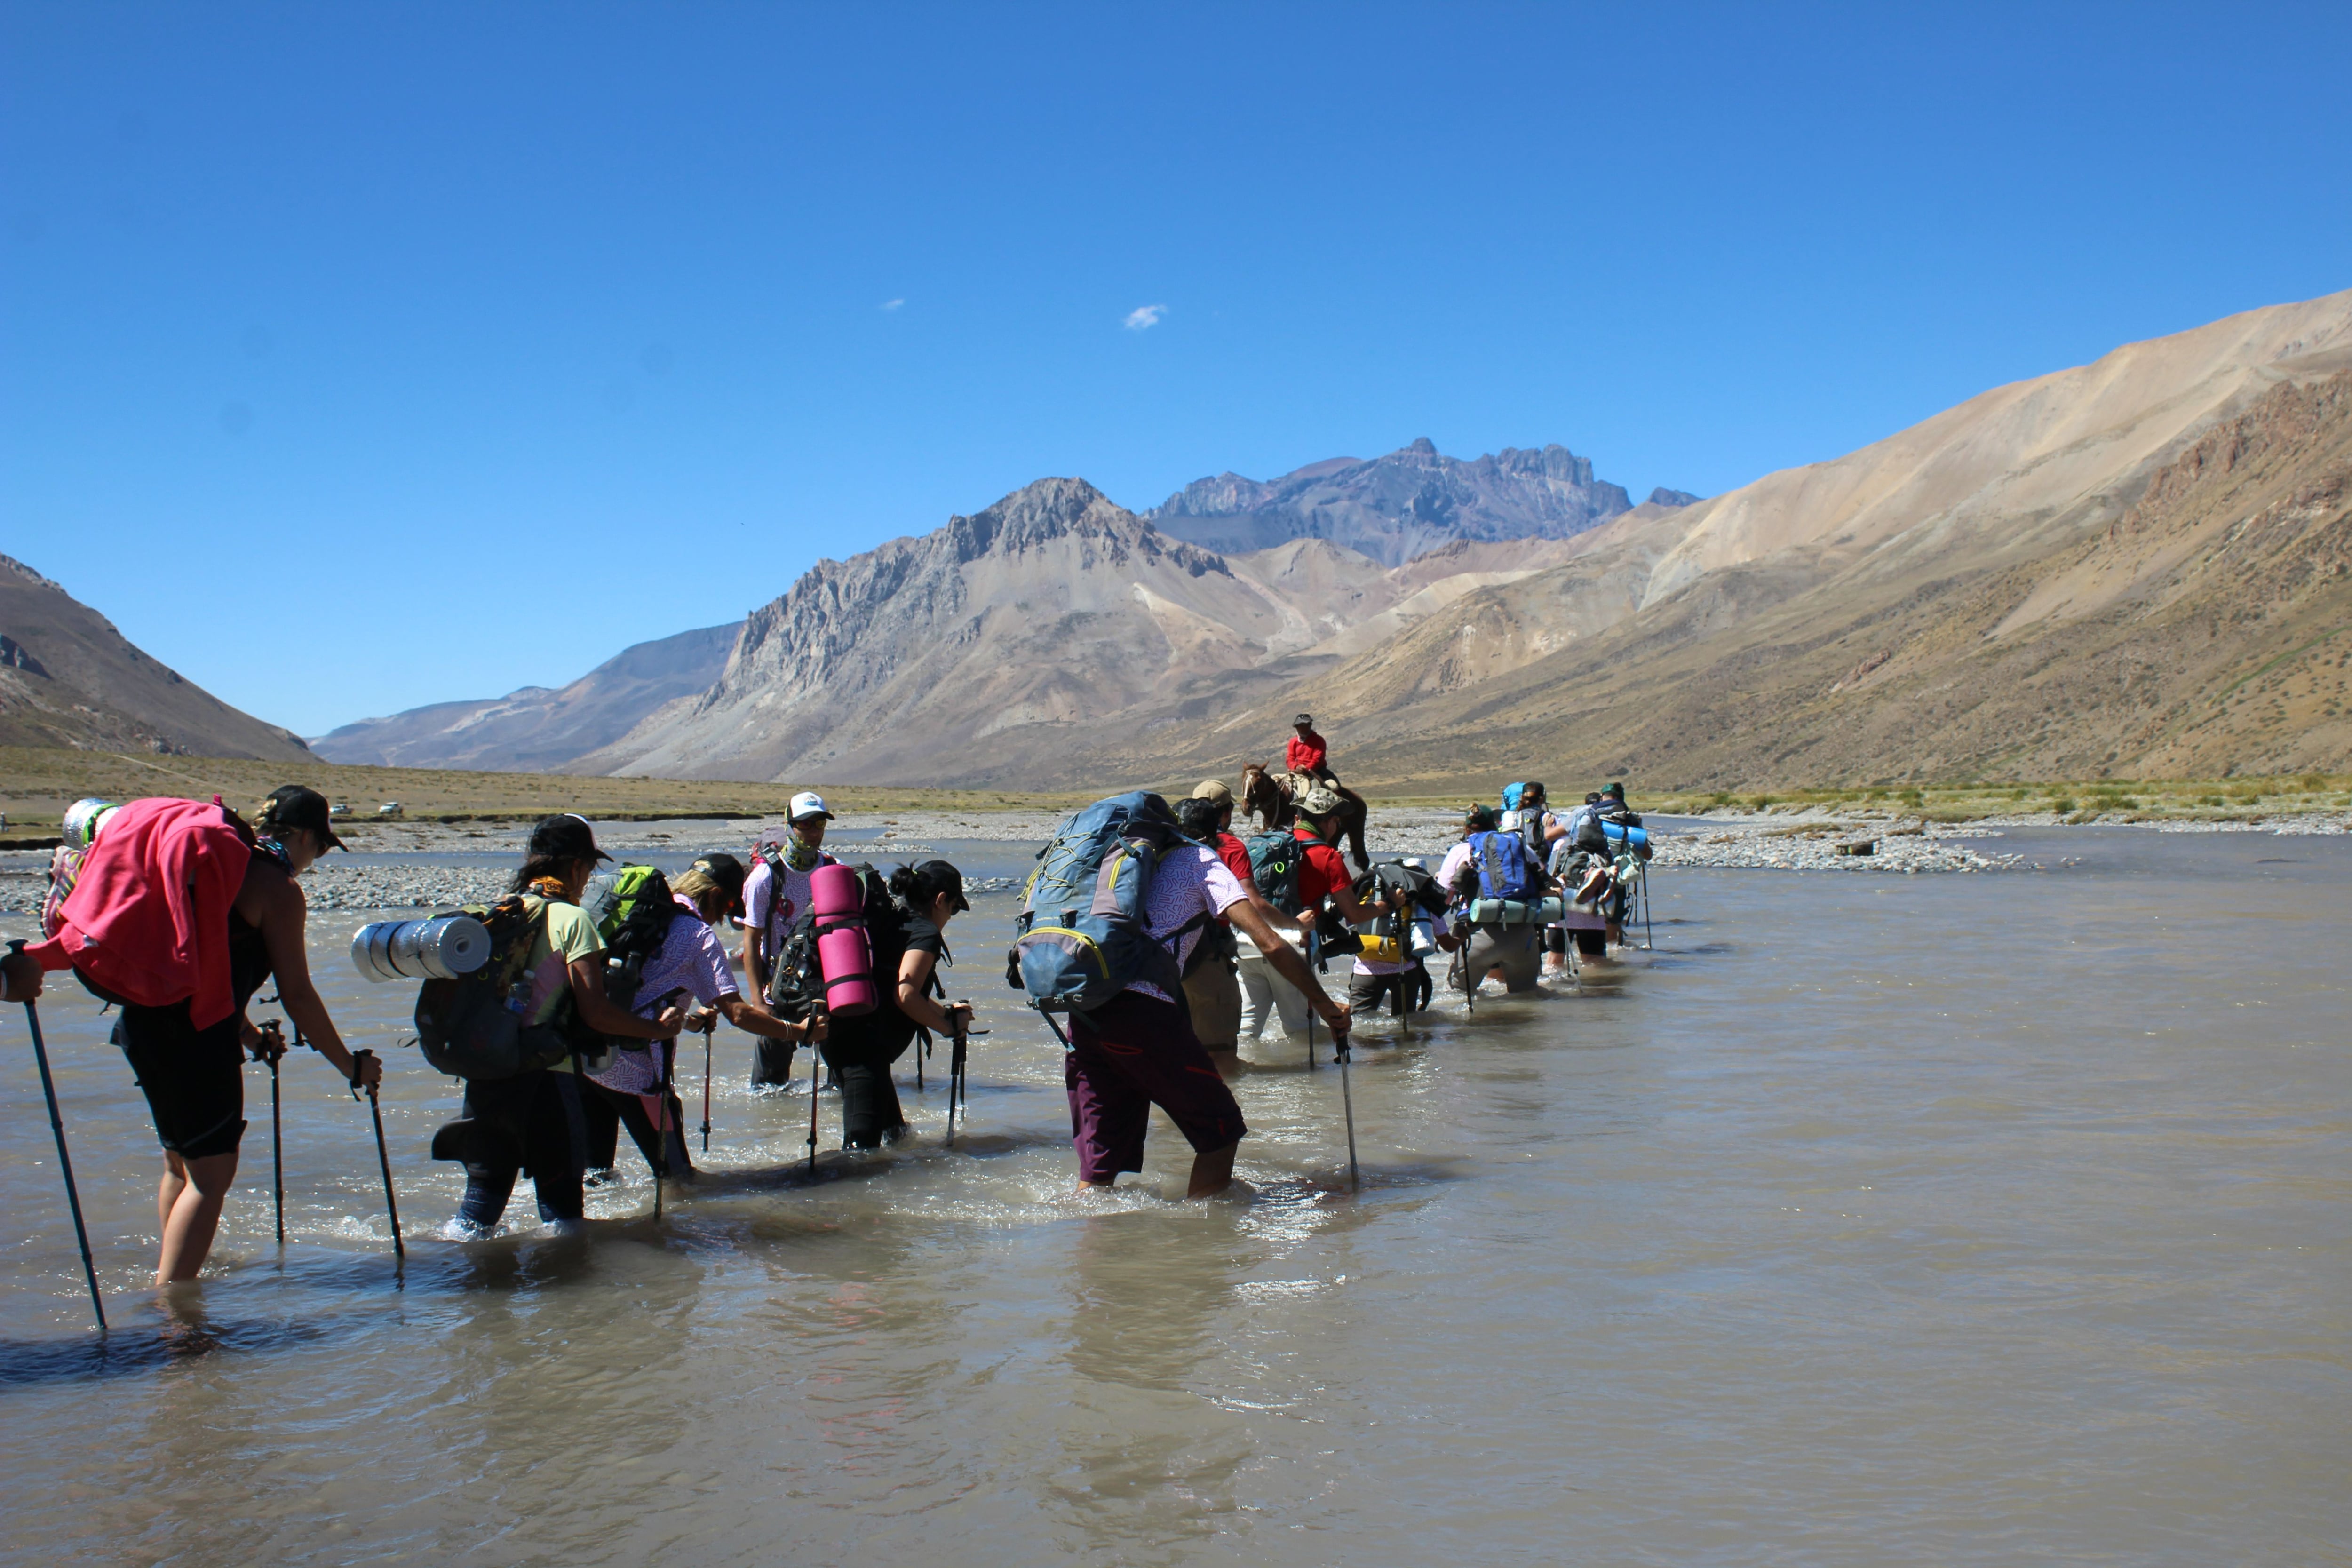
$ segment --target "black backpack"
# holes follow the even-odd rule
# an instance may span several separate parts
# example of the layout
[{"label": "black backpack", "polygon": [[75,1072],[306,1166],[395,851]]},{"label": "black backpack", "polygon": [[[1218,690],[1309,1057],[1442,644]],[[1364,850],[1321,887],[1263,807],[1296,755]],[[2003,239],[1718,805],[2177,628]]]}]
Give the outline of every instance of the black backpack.
[{"label": "black backpack", "polygon": [[[657,868],[629,865],[594,879],[583,897],[583,909],[595,922],[605,945],[604,994],[623,1012],[635,1011],[645,970],[660,951],[676,919],[683,913],[663,872]],[[602,1070],[614,1049],[649,1050],[652,1042],[635,1037],[607,1036],[586,1026],[574,1013],[572,1022],[572,1041],[591,1070]]]},{"label": "black backpack", "polygon": [[547,901],[533,895],[509,895],[493,903],[437,911],[436,917],[463,913],[481,921],[491,936],[491,954],[478,969],[453,979],[427,979],[421,986],[414,1016],[419,1045],[429,1066],[461,1079],[500,1080],[556,1064],[572,1053],[570,994],[546,1024],[525,1025],[531,982],[528,958],[545,924]]},{"label": "black backpack", "polygon": [[[869,863],[852,868],[858,874],[863,900],[863,919],[872,957],[874,983],[883,1003],[876,1011],[902,1017],[896,1005],[896,979],[908,942],[907,922],[912,913],[892,895],[881,876]],[[769,984],[769,1006],[779,1017],[803,1023],[824,1006],[825,988],[818,950],[814,905],[801,912],[784,943]],[[940,983],[935,970],[932,983]]]},{"label": "black backpack", "polygon": [[1306,846],[1289,830],[1251,836],[1245,842],[1256,891],[1283,914],[1297,916],[1305,905],[1298,887]]}]

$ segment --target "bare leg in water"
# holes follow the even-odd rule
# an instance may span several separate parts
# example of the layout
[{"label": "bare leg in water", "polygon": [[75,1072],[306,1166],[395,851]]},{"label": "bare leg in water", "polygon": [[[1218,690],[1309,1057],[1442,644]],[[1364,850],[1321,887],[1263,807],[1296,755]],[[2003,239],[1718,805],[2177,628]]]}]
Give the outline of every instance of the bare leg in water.
[{"label": "bare leg in water", "polygon": [[[1234,1143],[1196,1154],[1186,1194],[1188,1198],[1205,1198],[1216,1196],[1231,1185],[1238,1144]],[[1078,1191],[1105,1190],[1113,1186],[1113,1179],[1097,1182],[1079,1181]]]},{"label": "bare leg in water", "polygon": [[209,1253],[226,1200],[233,1185],[239,1155],[234,1151],[185,1162],[177,1152],[165,1152],[166,1171],[158,1187],[158,1207],[162,1246],[155,1282],[159,1286],[196,1279]]}]

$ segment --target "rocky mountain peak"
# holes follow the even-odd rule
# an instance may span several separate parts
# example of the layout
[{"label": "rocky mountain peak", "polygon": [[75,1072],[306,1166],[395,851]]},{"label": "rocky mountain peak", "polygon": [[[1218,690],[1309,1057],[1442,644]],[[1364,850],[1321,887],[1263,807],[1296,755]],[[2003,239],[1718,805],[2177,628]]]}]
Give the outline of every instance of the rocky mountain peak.
[{"label": "rocky mountain peak", "polygon": [[1466,461],[1444,456],[1426,437],[1370,461],[1326,460],[1263,483],[1232,473],[1192,482],[1145,517],[1163,532],[1217,552],[1249,552],[1303,538],[1322,538],[1393,566],[1459,541],[1568,537],[1632,509],[1623,488],[1594,478],[1591,461],[1555,443],[1529,450],[1509,447]]}]

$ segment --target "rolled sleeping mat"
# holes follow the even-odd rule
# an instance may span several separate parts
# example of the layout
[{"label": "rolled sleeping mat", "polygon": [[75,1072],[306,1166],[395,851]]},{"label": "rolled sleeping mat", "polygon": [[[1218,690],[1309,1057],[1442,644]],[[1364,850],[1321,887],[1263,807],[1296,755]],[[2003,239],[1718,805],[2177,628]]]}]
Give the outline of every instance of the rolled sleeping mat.
[{"label": "rolled sleeping mat", "polygon": [[1470,919],[1474,924],[1519,925],[1557,923],[1564,918],[1565,905],[1559,897],[1549,897],[1538,900],[1478,899],[1470,906]]},{"label": "rolled sleeping mat", "polygon": [[1622,845],[1636,849],[1645,848],[1650,841],[1646,827],[1630,826],[1603,819],[1601,823],[1603,837],[1612,846]]},{"label": "rolled sleeping mat", "polygon": [[89,797],[75,802],[64,813],[61,825],[61,838],[69,849],[87,851],[94,843],[104,817],[117,808],[117,803],[98,797]]},{"label": "rolled sleeping mat", "polygon": [[819,961],[824,983],[827,1010],[835,1016],[851,1017],[873,1012],[878,1004],[870,944],[864,922],[864,886],[858,872],[845,865],[819,866],[811,875],[811,903],[815,923]]},{"label": "rolled sleeping mat", "polygon": [[373,922],[358,930],[350,948],[354,964],[363,978],[380,983],[402,980],[454,979],[480,968],[489,957],[492,942],[483,923],[463,914],[419,920]]}]

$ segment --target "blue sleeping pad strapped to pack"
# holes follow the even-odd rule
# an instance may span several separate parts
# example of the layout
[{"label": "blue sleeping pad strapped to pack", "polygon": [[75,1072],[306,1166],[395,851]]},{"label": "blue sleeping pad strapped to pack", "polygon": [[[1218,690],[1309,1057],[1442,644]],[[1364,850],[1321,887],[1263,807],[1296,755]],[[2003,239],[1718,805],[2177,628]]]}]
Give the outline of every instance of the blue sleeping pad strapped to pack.
[{"label": "blue sleeping pad strapped to pack", "polygon": [[1136,981],[1150,981],[1173,998],[1182,996],[1182,979],[1173,952],[1184,935],[1209,918],[1202,915],[1163,942],[1152,939],[1144,921],[1146,900],[1161,856],[1185,843],[1171,809],[1159,795],[1133,791],[1096,803],[1067,818],[1039,854],[1040,863],[1029,879],[1008,963],[1008,977],[1040,1010],[1085,1012],[1104,1005]]},{"label": "blue sleeping pad strapped to pack", "polygon": [[1650,858],[1649,837],[1645,827],[1601,817],[1600,824],[1604,841],[1612,850],[1622,853],[1630,852],[1643,859]]}]

